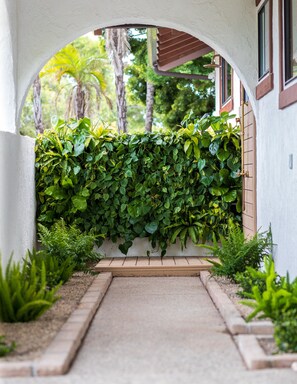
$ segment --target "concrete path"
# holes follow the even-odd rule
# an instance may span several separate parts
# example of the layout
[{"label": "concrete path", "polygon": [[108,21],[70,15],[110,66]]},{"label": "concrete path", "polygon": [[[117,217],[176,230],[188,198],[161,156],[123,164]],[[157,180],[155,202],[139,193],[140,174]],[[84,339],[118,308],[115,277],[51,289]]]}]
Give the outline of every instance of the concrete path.
[{"label": "concrete path", "polygon": [[297,373],[290,370],[277,370],[247,371],[231,337],[226,331],[224,323],[198,278],[190,277],[177,277],[152,278],[115,278],[93,322],[79,354],[68,375],[61,377],[20,379],[0,379],[0,384],[86,384],[193,384],[228,384],[232,383],[245,384],[279,384],[283,382],[290,384],[297,383]]}]

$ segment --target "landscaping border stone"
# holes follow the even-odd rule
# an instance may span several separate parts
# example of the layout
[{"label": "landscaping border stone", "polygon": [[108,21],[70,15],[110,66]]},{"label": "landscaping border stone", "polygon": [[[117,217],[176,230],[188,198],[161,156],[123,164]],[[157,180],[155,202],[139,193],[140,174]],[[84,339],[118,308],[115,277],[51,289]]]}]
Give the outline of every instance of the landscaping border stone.
[{"label": "landscaping border stone", "polygon": [[12,362],[0,362],[0,377],[19,377],[42,376],[49,376],[62,375],[67,373],[74,358],[89,327],[92,320],[112,281],[112,274],[107,272],[101,273],[95,279],[81,300],[77,308],[72,313],[40,358],[32,361]]},{"label": "landscaping border stone", "polygon": [[239,350],[246,365],[249,370],[263,369],[272,368],[291,368],[294,370],[296,369],[297,359],[297,353],[287,353],[276,355],[267,355],[259,343],[259,339],[267,338],[267,335],[239,335],[237,338]]},{"label": "landscaping border stone", "polygon": [[256,321],[246,322],[239,311],[236,307],[232,301],[215,280],[208,271],[200,271],[200,278],[203,284],[207,290],[211,298],[221,314],[224,320],[229,331],[232,335],[243,334],[250,334],[273,335],[273,325],[271,321]]}]

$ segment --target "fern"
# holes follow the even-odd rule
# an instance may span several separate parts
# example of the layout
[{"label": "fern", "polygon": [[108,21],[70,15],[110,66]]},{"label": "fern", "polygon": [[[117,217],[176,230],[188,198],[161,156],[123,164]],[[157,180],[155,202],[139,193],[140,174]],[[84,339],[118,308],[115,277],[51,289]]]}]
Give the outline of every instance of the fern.
[{"label": "fern", "polygon": [[246,239],[243,232],[239,226],[230,223],[229,231],[226,237],[220,236],[221,245],[215,241],[213,246],[207,246],[207,248],[211,250],[214,256],[218,258],[219,262],[214,261],[210,259],[208,261],[213,264],[212,272],[215,274],[226,276],[234,281],[236,274],[244,272],[248,266],[250,267],[258,269],[264,257],[269,254],[272,242],[271,237],[271,232],[258,233],[250,239]]},{"label": "fern", "polygon": [[39,223],[38,227],[39,231],[39,236],[43,250],[51,256],[57,258],[60,263],[71,257],[75,265],[75,270],[86,270],[89,263],[93,261],[96,261],[102,256],[98,253],[93,251],[96,238],[96,235],[82,233],[75,225],[67,226],[64,220],[60,219],[49,229]]},{"label": "fern", "polygon": [[43,261],[40,269],[37,268],[34,259],[29,267],[27,263],[22,264],[13,262],[11,255],[4,274],[0,258],[0,320],[1,322],[25,322],[37,319],[40,316],[58,300],[57,292],[59,285],[51,289],[47,289],[46,268]]},{"label": "fern", "polygon": [[51,288],[54,287],[60,283],[65,284],[63,283],[67,282],[72,275],[75,267],[75,264],[71,256],[66,257],[65,260],[60,260],[55,256],[50,254],[45,251],[36,251],[35,249],[31,252],[28,250],[26,258],[24,261],[27,265],[29,271],[32,267],[33,260],[35,261],[35,265],[37,269],[41,274],[42,270],[42,266],[44,263],[46,274],[45,278],[47,283],[47,287]]}]

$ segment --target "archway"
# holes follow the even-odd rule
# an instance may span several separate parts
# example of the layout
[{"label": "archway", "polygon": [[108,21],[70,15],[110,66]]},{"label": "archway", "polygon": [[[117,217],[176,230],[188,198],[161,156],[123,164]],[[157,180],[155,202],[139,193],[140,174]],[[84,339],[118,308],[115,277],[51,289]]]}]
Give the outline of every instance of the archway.
[{"label": "archway", "polygon": [[[11,85],[15,91],[15,95],[9,95],[11,107],[3,112],[10,118],[3,117],[5,121],[15,121],[18,128],[23,103],[29,87],[37,73],[41,68],[55,52],[79,36],[89,31],[108,26],[139,23],[150,25],[160,25],[184,31],[202,40],[213,48],[220,54],[234,67],[250,97],[251,103],[256,114],[257,112],[254,91],[257,80],[257,40],[254,3],[243,0],[227,0],[222,3],[214,0],[206,2],[202,1],[198,2],[175,0],[169,7],[167,1],[161,0],[148,3],[144,0],[125,0],[117,2],[89,0],[83,3],[79,0],[51,1],[46,3],[35,0],[28,2],[9,1],[8,23],[3,25],[12,44],[7,44],[3,54],[7,56],[7,50],[14,63],[12,67],[7,60],[1,61],[0,72],[4,77],[8,75]],[[32,194],[24,199],[20,198],[22,194],[19,185],[22,183],[16,170],[13,174],[5,170],[2,179],[2,185],[7,185],[0,198],[2,206],[13,206],[13,202],[18,200],[20,204],[16,209],[20,212],[35,200]],[[6,249],[25,249],[24,244],[28,245],[35,237],[31,227],[25,231],[26,223],[19,226],[17,220],[14,215],[10,215],[9,220],[4,220],[1,226],[6,230],[2,233],[8,233],[15,228],[22,227],[13,237],[13,241],[4,239],[7,245]],[[33,169],[33,162],[26,163],[27,155],[25,152],[22,159],[14,160],[26,165],[28,169]],[[18,185],[12,194],[12,187],[5,181],[12,178],[16,179]],[[19,139],[12,145],[10,153],[17,153],[20,146]],[[9,163],[12,155],[2,152],[3,164]],[[17,251],[15,257],[22,257],[24,252]],[[32,191],[32,179],[27,189]],[[34,148],[31,143],[29,152]],[[3,137],[4,145],[8,141]],[[12,126],[9,131],[13,132]]]}]

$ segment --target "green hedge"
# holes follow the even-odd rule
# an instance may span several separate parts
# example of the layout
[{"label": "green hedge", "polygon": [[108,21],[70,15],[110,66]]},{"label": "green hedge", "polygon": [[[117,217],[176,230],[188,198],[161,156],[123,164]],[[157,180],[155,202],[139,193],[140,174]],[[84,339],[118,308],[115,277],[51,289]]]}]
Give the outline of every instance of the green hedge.
[{"label": "green hedge", "polygon": [[135,237],[149,237],[153,246],[159,243],[164,255],[168,243],[180,239],[184,247],[189,236],[195,242],[208,240],[226,232],[229,219],[238,223],[241,219],[241,179],[238,175],[241,166],[239,127],[233,127],[228,123],[229,115],[224,113],[219,117],[209,117],[196,121],[189,116],[184,121],[180,130],[176,132],[129,135],[116,135],[110,130],[102,128],[92,129],[89,119],[66,122],[60,121],[55,129],[46,132],[37,138],[36,153],[36,177],[38,208],[38,221],[48,227],[61,217],[68,223],[75,223],[84,231],[92,231],[114,241],[120,238],[124,240],[120,248],[125,254]]}]

